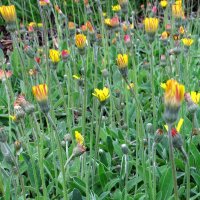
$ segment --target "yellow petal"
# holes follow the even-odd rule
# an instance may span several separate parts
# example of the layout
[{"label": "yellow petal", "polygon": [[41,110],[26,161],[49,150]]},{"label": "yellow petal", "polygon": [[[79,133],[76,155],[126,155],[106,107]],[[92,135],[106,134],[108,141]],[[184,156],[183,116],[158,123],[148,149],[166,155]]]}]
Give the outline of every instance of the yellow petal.
[{"label": "yellow petal", "polygon": [[185,119],[181,118],[178,123],[176,127],[176,129],[179,133],[180,131],[180,130],[183,124],[184,120]]}]

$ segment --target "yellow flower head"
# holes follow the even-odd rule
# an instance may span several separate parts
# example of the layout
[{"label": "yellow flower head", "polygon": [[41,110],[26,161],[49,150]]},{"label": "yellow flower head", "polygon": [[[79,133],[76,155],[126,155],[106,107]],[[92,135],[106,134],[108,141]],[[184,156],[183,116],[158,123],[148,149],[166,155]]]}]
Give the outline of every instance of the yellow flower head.
[{"label": "yellow flower head", "polygon": [[37,26],[36,22],[30,22],[28,26],[29,27],[37,27]]},{"label": "yellow flower head", "polygon": [[75,37],[75,43],[77,47],[77,48],[82,49],[86,46],[86,39],[87,39],[85,35],[83,34],[77,34]]},{"label": "yellow flower head", "polygon": [[48,88],[46,84],[39,84],[41,85],[37,85],[32,87],[32,92],[34,96],[38,102],[47,101],[48,97]]},{"label": "yellow flower head", "polygon": [[134,83],[130,83],[127,87],[128,91],[129,90],[134,87]]},{"label": "yellow flower head", "polygon": [[176,5],[182,6],[182,0],[176,0],[175,2],[175,6]]},{"label": "yellow flower head", "polygon": [[107,26],[111,26],[111,19],[110,18],[106,18],[104,21],[104,22]]},{"label": "yellow flower head", "polygon": [[95,92],[91,94],[96,97],[97,97],[100,102],[105,102],[105,100],[107,100],[109,98],[110,94],[109,93],[109,89],[106,87],[104,87],[103,90],[95,88],[94,91]]},{"label": "yellow flower head", "polygon": [[161,39],[165,40],[169,37],[169,33],[167,31],[163,31],[165,32],[162,32],[161,37]]},{"label": "yellow flower head", "polygon": [[117,12],[119,12],[121,10],[121,6],[119,4],[117,5],[112,6],[112,11]]},{"label": "yellow flower head", "polygon": [[184,98],[185,89],[184,85],[180,84],[175,80],[172,79],[167,81],[165,87],[164,85],[160,86],[165,90],[164,101],[166,105],[166,106],[175,107],[179,107]]},{"label": "yellow flower head", "polygon": [[118,54],[117,57],[117,64],[120,69],[122,68],[126,68],[128,65],[128,55],[126,54]]},{"label": "yellow flower head", "polygon": [[180,18],[184,17],[184,13],[183,9],[181,5],[173,4],[172,7],[172,15],[176,18]]},{"label": "yellow flower head", "polygon": [[103,12],[103,17],[104,17],[108,14],[106,12]]},{"label": "yellow flower head", "polygon": [[82,136],[80,132],[76,131],[75,132],[75,137],[76,141],[78,144],[83,145],[84,141],[84,137]]},{"label": "yellow flower head", "polygon": [[191,91],[193,92],[190,93],[192,101],[196,104],[198,104],[200,101],[200,92]]},{"label": "yellow flower head", "polygon": [[54,49],[50,49],[49,52],[49,57],[53,63],[58,63],[60,60],[60,52],[59,51]]},{"label": "yellow flower head", "polygon": [[1,15],[3,18],[7,23],[11,23],[16,21],[16,13],[15,6],[13,5],[9,5],[11,6],[0,6],[0,11]]},{"label": "yellow flower head", "polygon": [[161,2],[160,0],[160,5],[162,8],[166,8],[168,4],[167,0],[162,0]]},{"label": "yellow flower head", "polygon": [[184,27],[182,26],[180,26],[179,31],[179,33],[183,35],[185,32]]},{"label": "yellow flower head", "polygon": [[39,28],[43,27],[43,24],[42,23],[38,23],[37,25]]},{"label": "yellow flower head", "polygon": [[10,115],[9,117],[13,122],[17,122],[17,117],[14,115]]},{"label": "yellow flower head", "polygon": [[182,41],[184,45],[185,46],[189,47],[190,46],[193,44],[194,40],[190,38],[183,38]]},{"label": "yellow flower head", "polygon": [[145,31],[148,33],[155,33],[156,32],[158,28],[159,22],[158,18],[145,18],[144,23]]},{"label": "yellow flower head", "polygon": [[73,78],[77,80],[80,80],[81,78],[81,77],[77,75],[73,75]]}]

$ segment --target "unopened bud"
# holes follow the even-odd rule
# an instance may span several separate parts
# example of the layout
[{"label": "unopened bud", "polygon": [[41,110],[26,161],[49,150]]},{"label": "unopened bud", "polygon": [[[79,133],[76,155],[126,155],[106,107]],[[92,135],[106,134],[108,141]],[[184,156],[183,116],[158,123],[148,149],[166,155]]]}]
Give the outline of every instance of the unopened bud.
[{"label": "unopened bud", "polygon": [[20,141],[18,140],[16,140],[14,144],[15,150],[18,151],[20,150],[22,146]]},{"label": "unopened bud", "polygon": [[123,154],[128,154],[129,149],[128,148],[126,144],[122,144],[121,147]]},{"label": "unopened bud", "polygon": [[180,150],[181,149],[183,145],[183,141],[181,136],[178,132],[172,137],[172,141],[174,148],[176,148]]},{"label": "unopened bud", "polygon": [[14,108],[14,112],[17,119],[21,119],[24,118],[25,114],[25,113],[22,107],[18,105],[15,105]]},{"label": "unopened bud", "polygon": [[70,134],[66,134],[65,136],[64,134],[64,141],[67,142],[71,142],[72,140],[71,135]]},{"label": "unopened bud", "polygon": [[31,58],[33,59],[35,57],[35,53],[32,48],[33,47],[28,46],[27,44],[24,48],[25,53]]},{"label": "unopened bud", "polygon": [[86,150],[85,146],[78,144],[77,145],[73,150],[73,153],[74,157],[77,157],[83,154]]},{"label": "unopened bud", "polygon": [[163,138],[163,130],[161,129],[157,129],[156,134],[154,140],[155,143],[160,143]]},{"label": "unopened bud", "polygon": [[104,69],[101,71],[104,78],[107,78],[109,75],[109,73],[107,69]]},{"label": "unopened bud", "polygon": [[147,133],[152,133],[153,131],[153,124],[151,123],[147,123],[146,128]]}]

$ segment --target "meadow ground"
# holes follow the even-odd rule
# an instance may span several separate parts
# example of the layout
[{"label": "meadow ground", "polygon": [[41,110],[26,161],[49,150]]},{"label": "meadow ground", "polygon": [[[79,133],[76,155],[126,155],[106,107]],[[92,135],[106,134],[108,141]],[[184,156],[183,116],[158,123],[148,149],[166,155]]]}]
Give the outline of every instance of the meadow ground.
[{"label": "meadow ground", "polygon": [[69,200],[188,200],[200,199],[200,89],[200,6],[199,1],[166,0],[145,2],[146,1],[110,0],[106,1],[100,0],[91,1],[87,0],[29,0],[25,1],[3,0],[0,4],[0,48],[0,188],[0,199],[11,200],[23,200],[27,199],[42,200]]}]

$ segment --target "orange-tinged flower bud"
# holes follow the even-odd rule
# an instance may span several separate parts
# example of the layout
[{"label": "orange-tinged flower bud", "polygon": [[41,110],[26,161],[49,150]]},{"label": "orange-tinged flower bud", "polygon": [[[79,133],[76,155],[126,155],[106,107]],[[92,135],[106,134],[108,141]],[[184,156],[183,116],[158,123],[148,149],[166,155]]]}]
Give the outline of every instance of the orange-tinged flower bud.
[{"label": "orange-tinged flower bud", "polygon": [[86,36],[83,34],[79,34],[75,36],[75,43],[77,47],[77,48],[82,49],[85,47],[86,43]]},{"label": "orange-tinged flower bud", "polygon": [[126,68],[128,65],[128,55],[126,54],[118,54],[117,57],[117,64],[119,68]]},{"label": "orange-tinged flower bud", "polygon": [[42,84],[38,85],[32,87],[32,92],[34,96],[38,102],[47,101],[48,99],[48,88],[46,84]]},{"label": "orange-tinged flower bud", "polygon": [[172,16],[174,16],[176,18],[180,18],[184,17],[184,12],[182,6],[180,5],[173,4],[172,7]]},{"label": "orange-tinged flower bud", "polygon": [[145,30],[147,33],[155,33],[157,31],[159,23],[159,20],[156,18],[145,18],[144,22]]},{"label": "orange-tinged flower bud", "polygon": [[11,23],[16,21],[16,13],[15,6],[13,5],[9,5],[11,6],[2,6],[0,7],[0,11],[1,15],[3,18],[7,23]]},{"label": "orange-tinged flower bud", "polygon": [[49,57],[54,64],[59,62],[60,60],[60,52],[54,49],[50,49],[49,52]]},{"label": "orange-tinged flower bud", "polygon": [[46,84],[42,84],[38,85],[32,87],[32,92],[36,100],[37,100],[40,107],[43,113],[48,113],[50,109],[49,107],[48,100],[48,88]]},{"label": "orange-tinged flower bud", "polygon": [[179,107],[184,98],[185,89],[184,85],[180,84],[175,80],[171,79],[170,81],[169,79],[166,83],[165,93],[164,98],[165,105],[171,107]]}]

